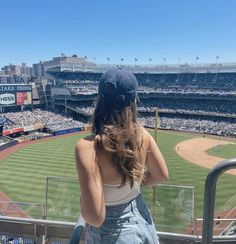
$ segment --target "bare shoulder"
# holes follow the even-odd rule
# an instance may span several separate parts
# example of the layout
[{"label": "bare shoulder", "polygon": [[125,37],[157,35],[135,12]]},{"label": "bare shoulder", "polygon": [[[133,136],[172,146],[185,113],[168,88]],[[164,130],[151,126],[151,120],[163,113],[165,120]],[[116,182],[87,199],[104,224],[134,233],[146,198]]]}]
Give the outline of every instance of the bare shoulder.
[{"label": "bare shoulder", "polygon": [[92,135],[88,135],[90,136],[87,136],[83,138],[81,138],[78,142],[77,140],[76,146],[76,150],[83,150],[91,148],[95,147],[94,146],[94,136]]},{"label": "bare shoulder", "polygon": [[143,137],[143,141],[147,146],[149,144],[150,138],[151,136],[147,129],[143,127],[142,129]]},{"label": "bare shoulder", "polygon": [[148,137],[150,134],[146,128],[142,127],[143,135],[146,137]]},{"label": "bare shoulder", "polygon": [[76,160],[77,164],[82,165],[86,165],[88,166],[93,163],[94,160],[95,162],[95,154],[94,141],[94,137],[91,136],[87,136],[89,137],[82,138],[76,143],[75,150]]}]

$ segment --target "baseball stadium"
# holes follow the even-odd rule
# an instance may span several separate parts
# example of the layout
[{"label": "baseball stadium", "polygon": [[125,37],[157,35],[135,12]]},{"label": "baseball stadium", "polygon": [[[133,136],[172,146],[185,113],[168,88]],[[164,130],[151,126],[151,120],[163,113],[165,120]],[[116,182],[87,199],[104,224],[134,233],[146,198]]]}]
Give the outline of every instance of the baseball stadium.
[{"label": "baseball stadium", "polygon": [[[119,65],[90,63],[85,60],[80,64],[73,64],[64,58],[64,62],[56,66],[45,67],[45,77],[27,84],[19,83],[0,83],[0,200],[0,243],[45,243],[73,243],[70,238],[80,238],[83,244],[83,221],[79,220],[80,214],[80,191],[76,171],[74,152],[76,141],[89,134],[90,123],[97,96],[99,79],[106,70],[116,67],[124,68],[133,72],[139,82],[139,119],[142,124],[152,135],[164,156],[169,172],[169,181],[154,187],[142,188],[142,192],[151,210],[161,243],[165,244],[180,243],[203,243],[204,231],[212,227],[213,243],[236,243],[236,194],[235,190],[236,174],[236,135],[236,64],[222,63],[189,65]],[[224,167],[212,185],[207,184],[207,180],[215,176],[215,170]],[[206,208],[211,200],[211,208]],[[213,214],[211,219],[209,213]]]}]

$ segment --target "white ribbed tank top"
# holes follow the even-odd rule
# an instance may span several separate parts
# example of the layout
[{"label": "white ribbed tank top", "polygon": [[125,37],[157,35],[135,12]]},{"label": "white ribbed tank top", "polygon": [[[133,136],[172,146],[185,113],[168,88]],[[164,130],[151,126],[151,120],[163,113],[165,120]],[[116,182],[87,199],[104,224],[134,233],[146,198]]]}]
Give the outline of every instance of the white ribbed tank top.
[{"label": "white ribbed tank top", "polygon": [[129,182],[125,182],[127,183],[122,187],[119,187],[120,184],[103,184],[103,188],[105,201],[105,205],[108,206],[113,206],[122,204],[126,203],[130,201],[136,197],[140,194],[140,183],[136,182],[135,181],[132,189]]}]

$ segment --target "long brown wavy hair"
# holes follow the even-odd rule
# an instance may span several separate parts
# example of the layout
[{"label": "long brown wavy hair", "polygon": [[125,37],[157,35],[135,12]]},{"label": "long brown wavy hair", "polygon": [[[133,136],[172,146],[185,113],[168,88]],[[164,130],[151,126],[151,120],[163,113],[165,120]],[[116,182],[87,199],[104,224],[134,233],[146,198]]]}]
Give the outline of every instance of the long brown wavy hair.
[{"label": "long brown wavy hair", "polygon": [[95,148],[111,153],[113,166],[116,168],[122,179],[120,187],[124,186],[127,181],[129,181],[132,188],[135,181],[141,181],[143,176],[143,166],[141,154],[141,150],[143,138],[143,132],[141,125],[138,121],[136,100],[129,104],[129,106],[120,106],[120,102],[112,96],[106,96],[106,98],[102,97],[98,97],[98,98],[92,120],[92,130],[95,135]]}]

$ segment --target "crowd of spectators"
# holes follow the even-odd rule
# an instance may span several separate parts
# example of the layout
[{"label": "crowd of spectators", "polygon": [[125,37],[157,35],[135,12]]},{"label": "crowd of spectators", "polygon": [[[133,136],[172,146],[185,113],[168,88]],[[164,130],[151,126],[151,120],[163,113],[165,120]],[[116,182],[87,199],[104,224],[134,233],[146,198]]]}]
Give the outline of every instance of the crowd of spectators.
[{"label": "crowd of spectators", "polygon": [[[159,112],[158,128],[164,129],[186,131],[198,132],[203,133],[230,136],[236,136],[236,113],[235,116],[235,122],[230,121],[230,118],[227,117],[223,118],[219,116],[215,117],[214,115],[219,115],[216,113],[212,113],[204,111],[200,114],[204,115],[200,117],[198,116],[194,116],[194,111],[190,110],[191,111],[183,110],[182,115],[178,113],[178,117],[175,115],[176,111],[168,109],[160,109]],[[155,117],[153,111],[150,114],[146,113],[145,115],[140,113],[140,120],[144,126],[154,128],[155,124]],[[83,112],[91,116],[95,107],[77,107],[78,110]],[[167,112],[169,116],[167,116],[162,112]],[[199,111],[195,112],[196,115],[199,115]],[[140,112],[142,109],[140,107]]]},{"label": "crowd of spectators", "polygon": [[[227,116],[236,117],[236,105],[235,101],[231,100],[196,99],[179,99],[171,98],[173,99],[167,98],[150,98],[148,99],[140,99],[138,108],[139,112],[149,112],[151,113],[157,110],[160,112],[167,112],[185,114],[203,114],[207,115],[229,117]],[[69,103],[70,105],[75,107],[78,111],[89,115],[93,114],[94,106],[91,102],[84,102],[79,104],[74,101]]]},{"label": "crowd of spectators", "polygon": [[183,99],[179,98],[161,98],[155,97],[157,98],[140,99],[139,107],[140,111],[148,112],[155,111],[157,108],[162,111],[173,111],[183,113],[196,113],[217,114],[232,115],[236,116],[236,100],[223,100],[217,99],[219,100],[211,99],[193,99],[187,98]]},{"label": "crowd of spectators", "polygon": [[[236,114],[234,118],[229,116],[225,117],[221,116],[213,116],[210,112],[206,113],[203,109],[200,117],[199,115],[199,111],[195,110],[187,111],[189,110],[182,110],[182,115],[180,111],[168,109],[162,108],[164,109],[159,109],[158,128],[165,129],[185,131],[189,131],[213,134],[219,135],[232,136],[236,136]],[[82,127],[86,126],[84,122],[76,121],[69,117],[49,111],[37,109],[31,111],[15,112],[6,113],[2,114],[7,118],[7,123],[5,123],[4,128],[6,130],[14,128],[24,127],[37,124],[41,124],[42,126],[47,128],[52,131],[57,131],[61,130]],[[150,127],[154,127],[155,124],[154,107],[148,111],[147,107],[139,107],[140,115],[140,119],[144,126]],[[90,117],[94,109],[94,106],[81,105],[77,107],[78,112],[86,114]],[[195,115],[191,112],[196,112]]]},{"label": "crowd of spectators", "polygon": [[[229,74],[232,80],[225,79],[230,83],[228,87],[219,84],[227,74],[186,74],[185,78],[178,76],[178,87],[176,81],[171,83],[170,78],[176,77],[176,74],[160,75],[160,74],[155,77],[159,77],[159,81],[167,77],[165,85],[152,80],[144,79],[143,83],[139,86],[139,94],[148,94],[145,96],[140,96],[139,107],[139,111],[145,126],[154,127],[154,111],[158,110],[159,112],[171,114],[171,117],[161,117],[160,122],[160,128],[166,129],[179,130],[195,131],[221,135],[228,135],[235,136],[235,132],[234,124],[227,121],[228,117],[236,118],[236,91],[235,87],[230,89],[229,88],[236,80],[232,74]],[[72,105],[73,105],[79,113],[87,114],[89,117],[93,113],[94,107],[91,103],[76,104],[74,100]],[[192,79],[196,79],[198,76],[200,84],[203,84],[203,77],[207,78],[206,79],[203,87],[195,86],[183,86],[187,79],[191,85],[193,85],[190,80]],[[88,92],[95,92],[97,84],[87,84]],[[223,118],[223,121],[214,121],[213,117]],[[185,115],[192,115],[192,118],[186,118]],[[217,81],[219,86],[213,86]],[[182,118],[176,117],[176,115],[182,115]],[[196,117],[200,114],[203,117]],[[78,90],[77,94],[81,94]],[[205,114],[207,118],[203,118]],[[176,82],[175,86],[172,85]]]},{"label": "crowd of spectators", "polygon": [[60,83],[63,83],[67,85],[70,85],[79,84],[77,83],[82,84],[90,85],[97,84],[97,86],[99,82],[98,81],[88,80],[80,80],[78,83],[78,80],[74,79],[72,80],[60,80]]},{"label": "crowd of spectators", "polygon": [[94,107],[92,106],[76,106],[77,111],[80,112],[81,112],[88,115],[89,116],[91,116],[94,110]]},{"label": "crowd of spectators", "polygon": [[[165,108],[158,108],[159,116],[158,127],[162,129],[178,130],[183,131],[188,131],[220,135],[231,136],[236,136],[236,110],[234,110],[234,114],[227,113],[223,113],[223,109],[221,114],[218,112],[212,112],[203,108],[200,110],[173,109]],[[155,117],[154,112],[157,107],[147,107],[139,107],[139,116],[142,123],[145,126],[154,128],[155,122]],[[88,115],[91,116],[94,110],[94,106],[81,105],[76,107],[78,111]]]},{"label": "crowd of spectators", "polygon": [[2,114],[7,120],[7,121],[4,125],[4,130],[8,130],[10,129],[29,126],[34,125],[42,125],[42,127],[45,127],[53,131],[66,129],[83,127],[84,123],[74,120],[71,118],[54,112],[42,110],[40,109],[36,109],[31,111],[13,112],[4,113]]},{"label": "crowd of spectators", "polygon": [[[212,134],[223,136],[231,136],[236,137],[236,119],[234,123],[228,120],[219,120],[206,118],[192,117],[167,117],[162,116],[158,118],[158,128],[163,129],[171,130],[188,131],[201,133]],[[143,125],[149,127],[154,128],[155,126],[155,118],[152,116],[144,116],[146,117],[141,117],[140,119]]]},{"label": "crowd of spectators", "polygon": [[[203,95],[211,95],[226,96],[230,95],[236,97],[236,90],[225,90],[209,88],[193,87],[181,87],[183,86],[165,87],[151,86],[141,85],[138,91],[141,96],[144,95],[154,94],[155,95],[164,94],[168,94],[177,96],[190,95],[198,96]],[[91,83],[78,83],[73,85],[71,84],[66,86],[72,93],[73,95],[84,94],[84,95],[88,94],[96,94],[98,91],[98,84],[94,82],[89,82]]]},{"label": "crowd of spectators", "polygon": [[47,124],[46,126],[49,130],[53,132],[56,131],[64,130],[69,129],[84,127],[85,125],[85,123],[78,121],[74,120],[70,119],[72,120],[67,120],[62,122],[51,124]]},{"label": "crowd of spectators", "polygon": [[227,91],[236,91],[236,73],[221,73],[217,72],[213,73],[199,73],[196,69],[196,73],[178,73],[146,74],[135,74],[140,84],[150,87],[154,88],[159,87],[164,88],[171,87],[184,88],[203,89]]},{"label": "crowd of spectators", "polygon": [[193,95],[191,94],[198,95],[236,95],[236,91],[234,90],[223,90],[214,88],[204,88],[193,86],[189,86],[185,87],[181,86],[177,86],[159,87],[154,85],[150,86],[145,85],[141,85],[140,87],[139,85],[139,93],[142,94],[142,93],[147,94],[153,93],[162,94],[171,94],[176,93],[179,95],[184,94],[186,94]]},{"label": "crowd of spectators", "polygon": [[95,94],[98,92],[98,85],[96,84],[80,84],[75,87],[76,86],[67,86],[72,93],[73,95],[84,94],[84,95]]},{"label": "crowd of spectators", "polygon": [[[209,73],[200,73],[196,68],[195,72],[189,73],[167,73],[163,71],[162,73],[137,73],[135,74],[137,78],[140,85],[143,85],[148,87],[157,88],[157,87],[161,88],[176,87],[182,88],[192,87],[202,89],[218,89],[228,91],[236,90],[236,72],[222,72],[219,70],[215,70],[215,72]],[[90,82],[98,82],[98,81],[102,73],[64,72],[52,72],[49,74],[61,83],[71,83],[73,80],[73,83]]]},{"label": "crowd of spectators", "polygon": [[[143,73],[135,74],[139,83],[139,94],[140,100],[138,105],[141,118],[145,125],[152,127],[154,126],[154,111],[157,110],[161,113],[159,124],[160,128],[194,131],[217,134],[234,135],[235,128],[234,124],[228,120],[229,117],[236,118],[236,73],[225,73],[218,71],[214,73],[200,73],[196,72],[190,73],[159,73],[155,74]],[[73,99],[67,98],[67,105],[75,108],[77,112],[90,117],[94,109],[93,99],[94,100],[98,91],[98,81],[101,75],[100,73],[59,72],[55,72],[49,75],[55,79],[55,84],[69,88],[73,95]],[[63,123],[63,128],[83,126],[85,124],[73,121],[69,118],[52,112],[39,110],[21,112],[14,115],[9,113],[8,118],[7,128],[26,126],[32,124],[39,123],[43,124],[52,130],[59,130]],[[213,120],[221,118],[223,120]]]},{"label": "crowd of spectators", "polygon": [[[167,93],[171,93],[175,92],[180,93],[207,94],[232,94],[236,95],[236,73],[224,73],[217,69],[215,73],[199,73],[197,69],[194,73],[157,73],[153,74],[149,73],[137,73],[135,74],[138,80],[140,86],[139,88],[139,92],[150,93],[156,92]],[[88,93],[92,93],[96,88],[99,79],[102,74],[96,73],[91,73],[59,72],[52,72],[50,75],[55,78],[57,84],[68,86],[71,85],[77,85],[72,88],[76,90],[76,86],[83,85],[87,85]],[[74,92],[77,94],[79,92]]]}]

